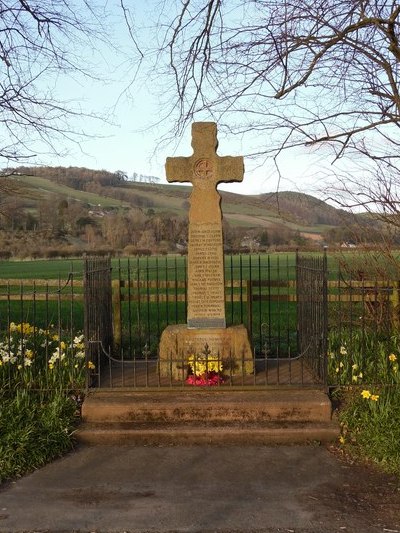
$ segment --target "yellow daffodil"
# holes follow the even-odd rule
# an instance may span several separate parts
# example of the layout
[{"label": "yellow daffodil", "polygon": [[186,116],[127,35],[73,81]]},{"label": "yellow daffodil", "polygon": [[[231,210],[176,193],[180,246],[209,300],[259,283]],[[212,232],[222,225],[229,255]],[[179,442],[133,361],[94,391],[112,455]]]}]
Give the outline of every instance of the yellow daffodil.
[{"label": "yellow daffodil", "polygon": [[361,396],[365,399],[369,399],[371,396],[371,392],[368,390],[364,390],[361,392]]},{"label": "yellow daffodil", "polygon": [[341,443],[342,445],[345,444],[345,439],[343,435],[342,434],[339,438],[340,445]]},{"label": "yellow daffodil", "polygon": [[372,401],[376,401],[374,402],[378,401],[379,397],[379,395],[374,394],[373,395],[372,394],[370,398]]},{"label": "yellow daffodil", "polygon": [[221,361],[216,357],[212,355],[208,356],[201,354],[193,354],[189,356],[188,363],[194,375],[201,376],[209,372],[213,372],[217,373],[222,372],[223,366]]},{"label": "yellow daffodil", "polygon": [[92,361],[88,361],[87,365],[88,369],[95,369],[95,365]]},{"label": "yellow daffodil", "polygon": [[388,359],[392,362],[396,362],[397,360],[397,356],[395,354],[391,353],[388,358],[390,358]]}]

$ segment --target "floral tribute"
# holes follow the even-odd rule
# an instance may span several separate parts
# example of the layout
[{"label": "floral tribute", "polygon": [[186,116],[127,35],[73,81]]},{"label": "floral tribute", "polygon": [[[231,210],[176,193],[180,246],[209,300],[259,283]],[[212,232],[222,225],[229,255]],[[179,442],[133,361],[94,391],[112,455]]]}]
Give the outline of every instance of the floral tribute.
[{"label": "floral tribute", "polygon": [[213,386],[221,384],[224,382],[224,378],[222,374],[223,366],[219,356],[212,355],[208,345],[206,344],[202,353],[198,354],[191,354],[188,359],[189,374],[186,380],[186,383],[197,386]]}]

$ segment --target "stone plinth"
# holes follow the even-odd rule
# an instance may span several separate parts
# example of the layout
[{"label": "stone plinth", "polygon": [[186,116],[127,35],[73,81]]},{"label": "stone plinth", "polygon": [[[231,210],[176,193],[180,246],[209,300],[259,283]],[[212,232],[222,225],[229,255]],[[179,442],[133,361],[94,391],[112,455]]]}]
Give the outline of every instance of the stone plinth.
[{"label": "stone plinth", "polygon": [[185,325],[171,325],[164,330],[161,337],[159,349],[159,371],[161,377],[170,377],[177,380],[185,380],[188,374],[188,359],[191,354],[202,354],[206,344],[211,352],[210,356],[218,356],[223,363],[223,372],[226,376],[235,375],[247,375],[254,372],[253,354],[247,330],[243,324],[226,328],[189,328]]}]

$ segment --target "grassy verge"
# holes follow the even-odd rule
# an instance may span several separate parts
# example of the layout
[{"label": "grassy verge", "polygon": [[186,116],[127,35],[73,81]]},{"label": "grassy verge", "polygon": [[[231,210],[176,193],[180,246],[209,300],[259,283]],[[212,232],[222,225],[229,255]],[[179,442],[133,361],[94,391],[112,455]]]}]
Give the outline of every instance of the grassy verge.
[{"label": "grassy verge", "polygon": [[400,476],[400,385],[383,387],[355,388],[340,392],[342,406],[339,412],[339,417],[342,428],[342,434],[340,438],[341,446],[345,452],[355,459],[374,463],[387,472]]},{"label": "grassy verge", "polygon": [[21,476],[43,465],[71,449],[73,444],[72,434],[76,419],[76,404],[70,391],[81,391],[84,385],[87,371],[94,368],[94,363],[85,359],[83,335],[75,335],[59,330],[45,330],[24,322],[10,324],[6,333],[0,337],[0,482]]},{"label": "grassy verge", "polygon": [[400,356],[398,349],[400,340],[397,331],[385,332],[365,328],[364,329],[350,328],[337,329],[330,332],[329,339],[328,370],[330,383],[339,386],[335,394],[339,404],[339,416],[341,427],[340,445],[343,451],[354,459],[371,462],[388,472],[400,475],[400,375],[399,366]]},{"label": "grassy verge", "polygon": [[29,391],[20,390],[11,396],[2,395],[0,407],[0,482],[21,476],[42,466],[53,459],[62,455],[72,448],[71,434],[74,426],[76,405],[67,395],[61,392],[52,392],[45,395]]}]

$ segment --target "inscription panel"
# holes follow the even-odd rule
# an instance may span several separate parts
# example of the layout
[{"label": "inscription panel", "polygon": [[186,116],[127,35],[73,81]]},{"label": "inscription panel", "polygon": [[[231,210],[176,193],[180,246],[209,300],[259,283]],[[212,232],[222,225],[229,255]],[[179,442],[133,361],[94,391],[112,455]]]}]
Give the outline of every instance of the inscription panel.
[{"label": "inscription panel", "polygon": [[188,325],[194,327],[225,327],[225,307],[224,284],[223,255],[222,230],[221,225],[207,224],[192,224],[189,229],[188,285]]},{"label": "inscription panel", "polygon": [[185,353],[190,354],[194,353],[198,354],[202,353],[204,349],[206,344],[207,344],[211,354],[215,356],[216,355],[223,355],[227,347],[224,337],[220,334],[214,336],[212,333],[208,333],[208,335],[203,337],[201,336],[197,336],[194,338],[189,339],[184,342],[185,348]]}]

